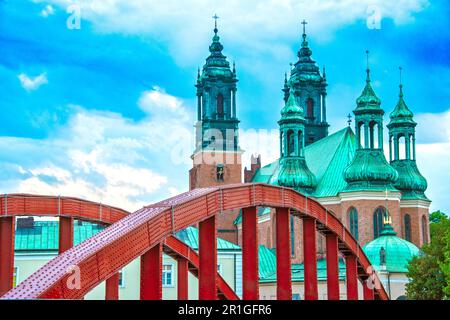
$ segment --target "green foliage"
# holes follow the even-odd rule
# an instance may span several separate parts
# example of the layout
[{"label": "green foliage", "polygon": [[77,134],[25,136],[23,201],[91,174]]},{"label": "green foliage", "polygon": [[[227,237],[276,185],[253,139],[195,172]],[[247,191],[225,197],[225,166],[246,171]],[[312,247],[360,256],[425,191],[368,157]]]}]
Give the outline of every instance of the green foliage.
[{"label": "green foliage", "polygon": [[411,300],[442,300],[450,297],[450,219],[443,213],[439,211],[430,214],[430,230],[431,242],[421,248],[422,253],[420,256],[413,258],[408,267],[408,277],[410,281],[406,286],[407,297]]}]

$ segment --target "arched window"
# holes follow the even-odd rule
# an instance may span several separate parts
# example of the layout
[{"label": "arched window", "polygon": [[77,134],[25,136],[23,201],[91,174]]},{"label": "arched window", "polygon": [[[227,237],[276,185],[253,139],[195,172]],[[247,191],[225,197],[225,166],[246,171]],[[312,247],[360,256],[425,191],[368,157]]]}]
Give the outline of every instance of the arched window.
[{"label": "arched window", "polygon": [[399,136],[398,141],[398,146],[399,160],[403,160],[406,159],[406,138],[403,134]]},{"label": "arched window", "polygon": [[224,98],[222,94],[220,92],[217,97],[217,113],[219,117],[219,118],[223,118],[224,114]]},{"label": "arched window", "polygon": [[351,208],[351,209],[349,212],[349,225],[351,234],[353,235],[356,240],[359,240],[358,220],[358,213],[356,209],[355,208]]},{"label": "arched window", "polygon": [[371,149],[375,149],[379,148],[378,137],[378,126],[376,122],[375,121],[371,121],[369,125],[369,135],[370,133],[369,141],[370,147]]},{"label": "arched window", "polygon": [[384,208],[380,207],[375,212],[373,216],[373,223],[374,239],[378,238],[380,236],[383,229],[383,219],[386,215],[386,211]]},{"label": "arched window", "polygon": [[293,131],[291,130],[289,130],[287,134],[288,148],[288,156],[294,156],[295,154],[295,136]]},{"label": "arched window", "polygon": [[294,217],[295,216],[291,215],[290,220],[290,224],[291,242],[291,256],[294,257],[295,255],[295,230]]},{"label": "arched window", "polygon": [[314,100],[311,98],[310,97],[307,101],[307,117],[311,119],[315,118],[314,117]]},{"label": "arched window", "polygon": [[422,216],[422,230],[423,244],[427,244],[428,242],[428,227],[427,220],[425,216]]},{"label": "arched window", "polygon": [[364,124],[363,122],[359,122],[357,126],[357,137],[359,140],[358,142],[360,147],[363,148],[365,148],[365,139]]},{"label": "arched window", "polygon": [[303,140],[303,135],[302,131],[299,131],[298,134],[298,154],[299,156],[303,156],[302,152],[303,150],[304,145]]},{"label": "arched window", "polygon": [[409,214],[406,214],[404,217],[404,234],[405,240],[406,240],[411,242],[411,219]]}]

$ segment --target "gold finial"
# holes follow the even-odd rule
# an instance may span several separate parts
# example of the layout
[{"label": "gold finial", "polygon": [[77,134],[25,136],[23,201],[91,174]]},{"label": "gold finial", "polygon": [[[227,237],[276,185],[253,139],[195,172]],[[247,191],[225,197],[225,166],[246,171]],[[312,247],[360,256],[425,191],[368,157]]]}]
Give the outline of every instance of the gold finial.
[{"label": "gold finial", "polygon": [[386,214],[383,219],[383,224],[386,225],[391,225],[392,223],[392,217],[388,214]]}]

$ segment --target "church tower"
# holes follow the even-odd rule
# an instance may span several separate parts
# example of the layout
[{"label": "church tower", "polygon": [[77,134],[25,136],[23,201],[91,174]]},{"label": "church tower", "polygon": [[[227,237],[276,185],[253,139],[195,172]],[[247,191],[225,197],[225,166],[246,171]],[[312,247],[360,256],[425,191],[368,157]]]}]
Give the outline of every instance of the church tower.
[{"label": "church tower", "polygon": [[311,144],[327,136],[329,125],[327,122],[326,111],[327,84],[325,70],[321,73],[316,63],[312,58],[312,52],[308,44],[306,32],[306,26],[307,22],[303,20],[303,40],[298,55],[299,60],[295,64],[291,71],[290,79],[285,78],[284,95],[285,102],[287,102],[289,97],[290,89],[293,86],[295,98],[299,105],[303,106],[304,110],[304,116],[306,121],[305,126],[305,142],[306,146]]},{"label": "church tower", "polygon": [[419,247],[429,241],[429,212],[428,208],[431,203],[424,193],[427,188],[427,182],[418,169],[416,162],[416,142],[415,129],[417,124],[413,119],[414,114],[408,107],[404,101],[403,84],[400,80],[400,89],[399,100],[394,110],[390,115],[390,123],[388,124],[389,134],[390,163],[397,171],[400,178],[396,181],[395,186],[402,194],[400,206],[402,217],[403,230],[402,237],[406,240],[414,243]]},{"label": "church tower", "polygon": [[236,106],[237,79],[235,66],[231,69],[230,64],[222,53],[223,47],[218,34],[217,21],[218,17],[214,16],[216,21],[212,43],[209,48],[210,53],[202,70],[198,72],[196,87],[197,91],[197,111],[198,115],[196,127],[196,148],[192,156],[193,162],[193,167],[190,171],[190,189],[236,183],[240,183],[242,179],[241,156],[242,152],[239,146],[238,131],[239,121],[237,117]]},{"label": "church tower", "polygon": [[305,149],[305,124],[304,111],[295,98],[294,89],[291,88],[289,97],[284,108],[281,110],[281,120],[278,122],[280,127],[280,165],[279,172],[276,179],[277,184],[283,186],[295,189],[300,192],[308,194],[311,193],[316,185],[316,179],[314,175],[309,169],[305,160],[304,147]]}]

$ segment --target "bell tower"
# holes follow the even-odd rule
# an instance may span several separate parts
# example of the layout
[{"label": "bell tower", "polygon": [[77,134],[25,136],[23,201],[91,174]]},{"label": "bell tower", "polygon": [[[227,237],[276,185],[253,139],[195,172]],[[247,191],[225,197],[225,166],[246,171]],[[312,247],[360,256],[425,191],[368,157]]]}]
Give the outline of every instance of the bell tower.
[{"label": "bell tower", "polygon": [[214,15],[215,22],[214,35],[209,49],[210,53],[202,70],[199,69],[196,83],[197,93],[196,147],[193,156],[193,167],[190,171],[190,189],[220,185],[238,183],[242,182],[242,172],[241,158],[242,152],[239,146],[238,128],[239,122],[237,117],[236,106],[237,79],[235,64],[231,69],[230,64],[222,52],[223,48],[218,33],[217,22],[218,16]]},{"label": "bell tower", "polygon": [[305,142],[306,146],[311,144],[323,138],[328,136],[328,131],[329,125],[327,122],[326,110],[327,84],[325,70],[321,73],[319,68],[316,63],[312,58],[312,52],[307,41],[306,28],[307,22],[303,20],[303,40],[298,55],[299,60],[293,66],[289,80],[285,77],[285,84],[283,89],[285,103],[289,100],[290,88],[294,87],[294,94],[298,104],[304,108],[305,126]]}]

